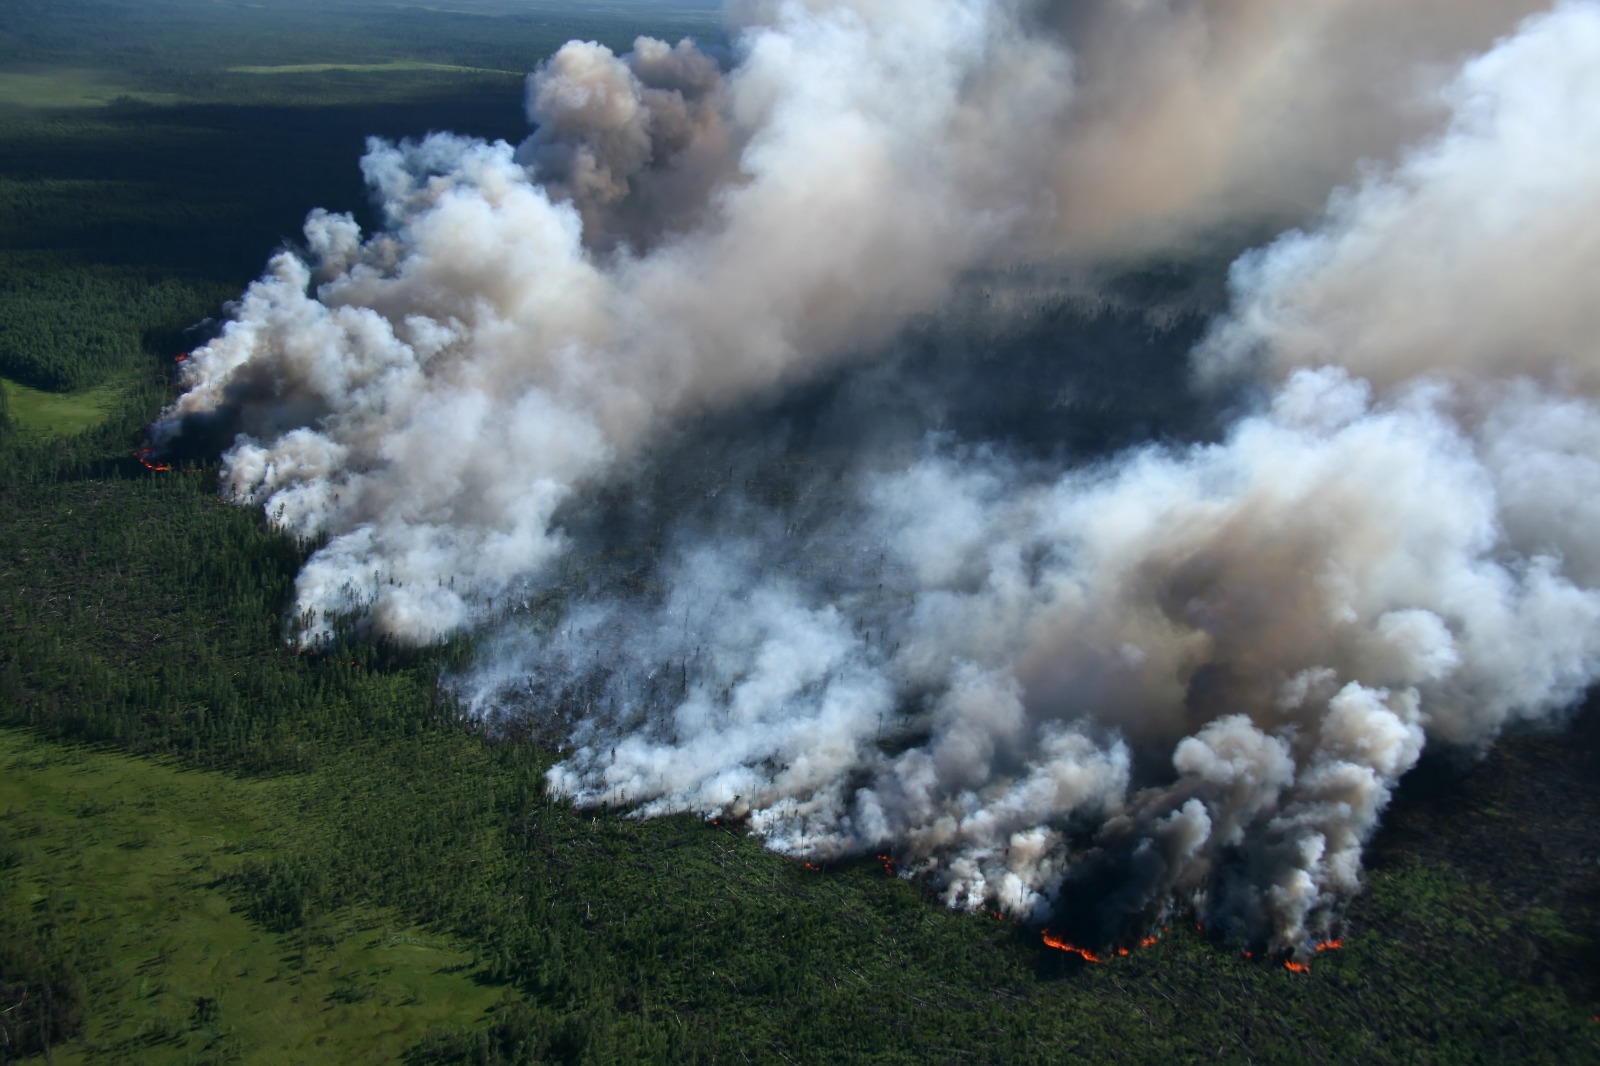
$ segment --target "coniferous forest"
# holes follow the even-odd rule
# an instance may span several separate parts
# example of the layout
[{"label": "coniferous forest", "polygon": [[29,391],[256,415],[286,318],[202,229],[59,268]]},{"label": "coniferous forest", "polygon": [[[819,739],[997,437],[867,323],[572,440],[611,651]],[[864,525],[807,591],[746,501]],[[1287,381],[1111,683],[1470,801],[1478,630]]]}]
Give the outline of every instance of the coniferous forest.
[{"label": "coniferous forest", "polygon": [[368,136],[409,137],[440,129],[512,140],[524,135],[521,76],[570,37],[627,48],[636,35],[716,37],[715,5],[684,2],[462,3],[459,10],[356,0],[252,5],[175,0],[9,0],[0,11],[0,1062],[524,1062],[1591,1061],[1600,1056],[1600,869],[1592,827],[1600,817],[1600,707],[1579,708],[1565,733],[1519,732],[1480,760],[1432,756],[1407,778],[1370,852],[1366,891],[1350,905],[1346,943],[1303,974],[1248,957],[1180,921],[1153,947],[1095,965],[1042,944],[1037,929],[947,910],[870,857],[817,871],[768,852],[736,825],[575,809],[543,791],[552,738],[512,726],[490,732],[458,710],[438,680],[471,653],[470,636],[418,652],[344,633],[315,653],[296,650],[286,627],[296,569],[310,549],[268,530],[263,514],[219,500],[215,456],[154,471],[136,456],[150,421],[175,394],[173,367],[317,205],[372,221],[356,162]]}]

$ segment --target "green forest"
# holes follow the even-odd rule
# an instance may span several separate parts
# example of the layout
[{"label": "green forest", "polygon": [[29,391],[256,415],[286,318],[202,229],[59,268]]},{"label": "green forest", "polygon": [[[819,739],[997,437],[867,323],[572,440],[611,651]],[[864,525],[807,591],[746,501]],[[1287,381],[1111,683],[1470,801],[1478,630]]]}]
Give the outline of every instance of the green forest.
[{"label": "green forest", "polygon": [[1592,827],[1600,817],[1600,707],[1580,708],[1565,734],[1519,733],[1479,761],[1428,760],[1408,778],[1369,856],[1368,889],[1350,905],[1345,945],[1296,974],[1176,920],[1156,945],[1096,964],[1043,945],[1037,929],[947,910],[870,857],[817,871],[768,852],[736,825],[572,809],[543,792],[547,737],[486,734],[440,693],[440,676],[471,653],[470,638],[417,652],[347,636],[314,655],[285,639],[293,578],[308,549],[268,530],[262,514],[218,500],[216,462],[151,471],[135,457],[149,422],[175,394],[172,366],[317,206],[368,216],[357,161],[367,136],[416,136],[439,129],[512,140],[523,135],[521,75],[570,37],[626,48],[637,35],[717,37],[717,10],[706,2],[471,2],[436,8],[363,0],[250,5],[213,0],[8,0],[0,14],[0,1062],[993,1062],[1118,1061],[1423,1062],[1600,1060],[1600,873]]}]

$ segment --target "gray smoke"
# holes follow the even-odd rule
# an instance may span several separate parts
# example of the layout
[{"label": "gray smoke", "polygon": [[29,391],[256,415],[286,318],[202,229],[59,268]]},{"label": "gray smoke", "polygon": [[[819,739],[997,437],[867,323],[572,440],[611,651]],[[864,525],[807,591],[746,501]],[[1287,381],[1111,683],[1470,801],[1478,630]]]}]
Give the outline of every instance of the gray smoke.
[{"label": "gray smoke", "polygon": [[[186,363],[188,389],[157,429],[168,442],[222,426],[225,487],[295,535],[326,538],[297,584],[303,640],[354,613],[387,637],[418,642],[485,624],[483,658],[456,686],[478,713],[544,721],[567,747],[550,786],[579,803],[741,816],[777,850],[817,859],[888,850],[956,907],[990,906],[1104,942],[1139,935],[1181,903],[1238,938],[1296,952],[1327,933],[1359,881],[1361,850],[1394,786],[1431,740],[1484,745],[1509,721],[1557,714],[1592,682],[1600,656],[1600,555],[1584,534],[1600,500],[1600,423],[1593,401],[1599,244],[1583,226],[1600,205],[1600,4],[1570,1],[1516,25],[1530,4],[1392,2],[1105,4],[814,2],[738,5],[729,56],[642,39],[627,57],[574,42],[530,76],[528,110],[539,129],[519,148],[436,135],[418,144],[372,144],[364,163],[387,228],[364,241],[349,217],[312,213],[306,258],[282,252],[217,339]],[[1228,306],[1194,350],[1195,394],[1182,371],[1151,375],[1151,411],[1240,409],[1222,426],[1096,456],[1047,446],[1071,426],[1006,440],[948,412],[979,397],[1060,387],[1058,420],[1083,420],[1098,380],[1112,394],[1091,328],[1059,354],[1020,356],[1030,292],[1071,279],[1080,322],[1128,302],[1109,288],[1087,314],[1080,279],[1162,248],[1185,249],[1304,210],[1340,182],[1322,212],[1233,266]],[[785,412],[831,380],[835,443],[786,466]],[[1144,334],[1171,345],[1173,308],[1144,297]],[[1515,31],[1463,67],[1459,53]]]}]

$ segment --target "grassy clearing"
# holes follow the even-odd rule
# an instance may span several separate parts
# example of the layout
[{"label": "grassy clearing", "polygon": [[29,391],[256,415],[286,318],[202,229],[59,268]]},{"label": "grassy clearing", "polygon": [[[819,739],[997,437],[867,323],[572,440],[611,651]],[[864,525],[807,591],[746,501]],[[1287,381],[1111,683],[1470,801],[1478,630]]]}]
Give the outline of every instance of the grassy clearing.
[{"label": "grassy clearing", "polygon": [[389,922],[380,910],[345,910],[282,936],[271,935],[242,916],[222,887],[223,878],[248,860],[270,857],[285,826],[280,816],[306,779],[240,780],[100,750],[60,747],[16,730],[0,729],[0,830],[18,861],[6,874],[4,905],[55,926],[58,935],[81,942],[100,964],[89,975],[91,1009],[84,1041],[56,1050],[56,1061],[138,1061],[346,1062],[395,1060],[433,1024],[469,1025],[501,999],[501,990],[476,983],[466,973],[474,960],[447,939]]},{"label": "grassy clearing", "polygon": [[0,377],[0,387],[5,390],[9,415],[16,426],[24,435],[42,438],[70,436],[104,423],[124,397],[127,383],[117,380],[76,392],[56,393],[35,389]]},{"label": "grassy clearing", "polygon": [[379,73],[399,73],[424,71],[472,74],[494,74],[521,77],[523,72],[410,60],[395,60],[378,63],[316,63],[261,66],[234,66],[227,68],[228,73],[260,75],[310,74],[336,72]]},{"label": "grassy clearing", "polygon": [[0,71],[0,105],[29,108],[85,108],[104,107],[120,99],[133,99],[148,103],[172,103],[179,98],[174,94],[145,91],[107,76],[105,72],[85,68],[58,67],[31,71]]}]

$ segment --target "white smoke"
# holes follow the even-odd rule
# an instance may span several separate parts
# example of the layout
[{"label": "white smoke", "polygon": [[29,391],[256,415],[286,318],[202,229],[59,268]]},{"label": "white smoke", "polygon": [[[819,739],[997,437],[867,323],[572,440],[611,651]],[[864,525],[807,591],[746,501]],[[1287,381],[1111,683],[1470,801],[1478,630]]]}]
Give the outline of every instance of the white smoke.
[{"label": "white smoke", "polygon": [[[165,441],[207,416],[238,419],[241,434],[226,457],[225,487],[237,499],[260,503],[285,531],[328,540],[298,582],[299,608],[312,635],[338,615],[364,609],[380,633],[424,641],[466,624],[562,550],[551,518],[562,501],[667,420],[779,385],[851,348],[873,345],[1016,231],[1031,204],[1028,176],[1002,164],[1007,144],[1064,108],[1071,91],[1064,53],[1024,39],[1002,9],[972,0],[913,8],[785,7],[772,26],[743,36],[738,69],[719,86],[705,55],[643,38],[625,61],[592,44],[570,43],[530,78],[530,113],[545,124],[520,149],[437,134],[418,144],[372,144],[362,166],[384,210],[388,229],[363,243],[350,218],[314,212],[306,231],[324,280],[312,288],[312,266],[284,251],[245,296],[223,334],[185,364],[187,391],[157,430]],[[624,238],[641,229],[627,196],[638,185],[642,201],[682,200],[652,216],[669,228],[601,252],[584,243],[611,204]],[[981,117],[961,94],[974,80],[1004,105]]]},{"label": "white smoke", "polygon": [[[1101,941],[1136,935],[1181,901],[1236,937],[1296,951],[1330,931],[1389,792],[1431,739],[1482,745],[1513,719],[1549,716],[1578,697],[1600,664],[1600,556],[1584,534],[1600,506],[1600,423],[1593,399],[1600,242],[1584,229],[1600,202],[1600,4],[1562,2],[1445,79],[1439,72],[1533,6],[1511,3],[1091,3],[819,1],[742,5],[731,67],[695,48],[641,39],[628,57],[572,43],[530,77],[529,112],[540,128],[521,148],[436,135],[419,144],[373,145],[363,165],[386,211],[387,229],[364,242],[349,217],[313,213],[306,230],[315,265],[283,252],[222,334],[187,363],[189,388],[159,429],[170,440],[217,422],[239,435],[224,458],[224,484],[291,533],[328,539],[300,575],[299,624],[309,640],[352,611],[386,635],[414,642],[502,618],[460,693],[483,714],[562,714],[570,750],[549,781],[577,802],[741,815],[779,851],[821,858],[887,849],[953,904],[1064,922]],[[819,519],[800,498],[761,505],[736,492],[656,518],[669,547],[642,592],[576,586],[551,627],[518,608],[561,580],[568,514],[684,424],[776,394],[851,358],[870,357],[976,268],[1073,254],[1119,256],[1258,217],[1354,177],[1313,223],[1238,261],[1230,308],[1195,354],[1207,387],[1262,390],[1262,403],[1211,443],[1153,445],[1076,466],[938,436],[911,463],[845,462]],[[1387,165],[1354,166],[1442,113],[1445,125]],[[1382,40],[1381,71],[1350,65]]]}]

